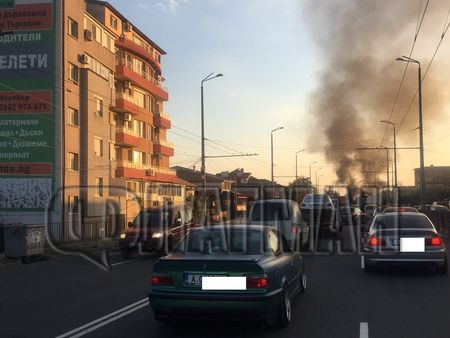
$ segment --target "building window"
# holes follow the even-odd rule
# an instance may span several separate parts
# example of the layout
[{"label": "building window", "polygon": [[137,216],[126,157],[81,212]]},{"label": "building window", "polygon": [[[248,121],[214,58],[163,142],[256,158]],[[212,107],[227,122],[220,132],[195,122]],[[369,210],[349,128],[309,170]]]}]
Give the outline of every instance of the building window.
[{"label": "building window", "polygon": [[97,177],[95,178],[96,194],[98,196],[103,196],[103,178],[101,177]]},{"label": "building window", "polygon": [[78,38],[78,22],[70,18],[68,18],[68,34],[73,37],[76,38]]},{"label": "building window", "polygon": [[94,155],[103,157],[103,139],[96,137],[94,139]]},{"label": "building window", "polygon": [[128,162],[133,162],[133,151],[131,150],[127,150],[127,158]]},{"label": "building window", "polygon": [[116,151],[115,145],[114,143],[110,143],[110,148],[109,150],[110,154],[109,152],[110,159],[111,161],[115,161],[116,159],[116,154],[117,156]]},{"label": "building window", "polygon": [[68,109],[68,123],[71,125],[75,126],[79,126],[79,114],[78,110],[70,107]]},{"label": "building window", "polygon": [[70,63],[68,65],[68,78],[73,81],[77,83],[78,83],[79,79],[79,69],[77,66]]},{"label": "building window", "polygon": [[96,100],[96,109],[95,114],[100,117],[103,117],[103,99],[97,97]]},{"label": "building window", "polygon": [[78,204],[79,206],[79,200],[78,196],[68,196],[68,213],[79,213],[79,209]]},{"label": "building window", "polygon": [[80,170],[79,169],[79,155],[75,153],[70,153],[69,151],[68,156],[68,169],[76,171]]},{"label": "building window", "polygon": [[118,22],[117,18],[111,15],[110,16],[110,23],[111,27],[114,27],[112,28],[117,29],[118,26]]}]

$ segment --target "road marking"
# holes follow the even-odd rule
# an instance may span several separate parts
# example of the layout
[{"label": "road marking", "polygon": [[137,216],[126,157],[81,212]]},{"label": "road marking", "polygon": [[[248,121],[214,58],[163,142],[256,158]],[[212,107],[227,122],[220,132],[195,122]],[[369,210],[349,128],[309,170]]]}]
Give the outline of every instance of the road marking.
[{"label": "road marking", "polygon": [[111,264],[111,266],[115,266],[128,263],[135,261],[136,260],[124,260],[126,261],[122,261],[115,263]]},{"label": "road marking", "polygon": [[149,305],[149,301],[148,298],[145,298],[136,302],[95,320],[58,336],[55,338],[63,338],[68,337],[73,338],[80,337],[84,335],[108,324],[123,317],[140,309]]},{"label": "road marking", "polygon": [[367,338],[369,337],[368,324],[367,322],[360,322],[360,338]]},{"label": "road marking", "polygon": [[364,269],[365,267],[364,256],[361,256],[361,269]]}]

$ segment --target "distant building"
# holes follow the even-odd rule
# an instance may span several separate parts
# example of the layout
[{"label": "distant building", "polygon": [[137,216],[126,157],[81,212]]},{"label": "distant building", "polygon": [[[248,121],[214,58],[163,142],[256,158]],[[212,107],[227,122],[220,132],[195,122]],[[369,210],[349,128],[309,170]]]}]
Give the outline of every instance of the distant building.
[{"label": "distant building", "polygon": [[[425,173],[426,191],[435,191],[450,190],[450,166],[429,166],[424,168],[425,169]],[[421,183],[420,180],[420,168],[416,168],[414,171],[415,181],[415,185],[416,189],[419,189]]]}]

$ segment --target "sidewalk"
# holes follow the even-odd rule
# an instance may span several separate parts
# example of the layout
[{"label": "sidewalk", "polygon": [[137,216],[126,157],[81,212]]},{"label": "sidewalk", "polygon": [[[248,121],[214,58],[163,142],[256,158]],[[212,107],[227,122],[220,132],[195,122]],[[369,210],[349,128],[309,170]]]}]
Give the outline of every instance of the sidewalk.
[{"label": "sidewalk", "polygon": [[[60,243],[54,244],[60,251],[93,253],[98,252],[103,250],[114,251],[119,251],[118,240],[116,239],[111,239],[107,240],[92,240],[76,241],[65,243]],[[31,257],[30,262],[36,261],[40,261],[64,257],[64,253],[56,251],[50,246],[46,242],[43,255],[38,257]],[[4,252],[0,252],[0,268],[6,266],[14,264],[23,264],[20,258],[10,258],[6,257]]]}]

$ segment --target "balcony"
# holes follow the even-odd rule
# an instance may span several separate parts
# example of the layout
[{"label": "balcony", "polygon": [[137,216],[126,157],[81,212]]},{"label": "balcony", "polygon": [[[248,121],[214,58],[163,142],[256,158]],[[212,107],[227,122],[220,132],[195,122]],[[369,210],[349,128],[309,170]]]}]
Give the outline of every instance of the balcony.
[{"label": "balcony", "polygon": [[165,168],[155,167],[138,163],[131,162],[125,161],[119,161],[117,164],[116,177],[133,178],[138,179],[142,179],[151,181],[168,182],[172,182],[176,177],[176,171],[169,169]]},{"label": "balcony", "polygon": [[169,115],[165,113],[161,112],[155,112],[153,116],[153,122],[154,126],[159,127],[165,128],[166,129],[170,129],[171,127],[171,119]]},{"label": "balcony", "polygon": [[160,64],[156,56],[155,49],[151,46],[137,39],[133,36],[131,40],[124,37],[119,38],[116,42],[115,45],[120,48],[130,51],[132,53],[137,55],[147,61],[161,73]]},{"label": "balcony", "polygon": [[130,130],[125,128],[117,128],[116,131],[116,137],[115,141],[116,143],[131,147],[139,147],[141,143],[141,139],[140,138],[137,134]]},{"label": "balcony", "polygon": [[168,92],[167,88],[163,86],[159,81],[140,69],[136,69],[133,64],[129,62],[124,59],[117,59],[116,70],[115,76],[119,79],[124,80],[129,80],[134,84],[144,89],[158,97],[160,100],[167,101],[168,99]]},{"label": "balcony", "polygon": [[167,156],[174,156],[174,148],[173,144],[164,140],[154,140],[153,147],[153,152],[156,154],[161,154]]},{"label": "balcony", "polygon": [[149,124],[153,124],[153,116],[151,112],[146,109],[141,107],[138,102],[135,98],[125,94],[126,93],[118,92],[116,94],[116,102],[113,110],[124,113],[129,113],[138,117],[138,119],[143,121]]}]

